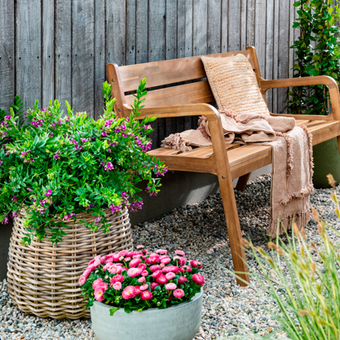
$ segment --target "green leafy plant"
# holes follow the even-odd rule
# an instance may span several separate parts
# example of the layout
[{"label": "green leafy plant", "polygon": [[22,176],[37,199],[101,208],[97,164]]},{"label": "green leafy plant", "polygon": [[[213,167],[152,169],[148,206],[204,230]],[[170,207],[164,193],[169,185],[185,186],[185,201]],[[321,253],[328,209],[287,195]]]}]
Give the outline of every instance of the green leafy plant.
[{"label": "green leafy plant", "polygon": [[22,114],[21,100],[17,98],[9,116],[3,110],[0,113],[0,220],[4,225],[11,217],[16,218],[19,214],[23,214],[27,233],[22,242],[28,244],[35,235],[38,241],[46,236],[46,230],[50,230],[52,243],[57,243],[62,240],[64,221],[77,219],[77,214],[87,212],[97,217],[90,225],[83,221],[88,228],[95,231],[99,228],[108,229],[103,209],[110,208],[113,214],[118,214],[126,207],[133,211],[141,208],[143,203],[138,194],[141,190],[137,184],[143,180],[148,182],[146,190],[150,195],[156,195],[161,185],[160,178],[166,171],[165,165],[146,153],[152,145],[148,135],[152,130],[149,123],[156,118],[138,119],[146,91],[146,82],[144,78],[138,87],[135,101],[129,118],[118,118],[114,111],[115,99],[111,98],[111,86],[105,82],[103,86],[105,106],[103,115],[96,121],[83,112],[75,114],[67,101],[67,113],[64,118],[58,101],[51,102],[48,108],[40,110],[36,101],[33,110],[29,110],[25,113],[22,125],[18,123]]},{"label": "green leafy plant", "polygon": [[[259,271],[252,270],[253,279],[262,286],[263,290],[271,295],[272,299],[277,303],[280,313],[268,310],[278,321],[291,340],[328,340],[340,338],[340,278],[339,274],[340,264],[339,246],[332,243],[327,232],[327,228],[340,235],[336,230],[319,219],[315,209],[312,217],[317,221],[321,244],[307,243],[305,239],[304,229],[299,231],[294,225],[291,240],[287,234],[288,244],[284,243],[280,238],[276,238],[276,243],[269,242],[268,247],[272,251],[266,252],[262,247],[256,247],[246,240],[245,245],[249,248],[249,252],[255,257],[259,267]],[[334,185],[334,180],[329,174],[329,179],[334,188],[332,198],[335,203],[335,211],[340,220],[340,209]],[[284,271],[283,267],[287,267],[287,272]]]},{"label": "green leafy plant", "polygon": [[94,301],[102,302],[111,306],[110,313],[112,316],[119,308],[123,308],[125,312],[129,313],[134,310],[141,311],[148,308],[157,308],[164,309],[191,299],[195,294],[200,292],[205,280],[203,276],[199,274],[202,264],[196,260],[188,261],[185,257],[185,252],[176,249],[174,257],[168,255],[166,249],[158,249],[154,252],[149,252],[144,245],[137,245],[137,251],[123,250],[118,253],[112,253],[102,257],[98,256],[91,260],[79,280],[80,285],[85,299],[88,299],[87,308],[93,305]]},{"label": "green leafy plant", "polygon": [[[298,16],[292,27],[300,30],[300,36],[291,47],[295,49],[294,72],[294,77],[299,77],[323,75],[327,75],[332,77],[338,81],[340,73],[339,56],[340,58],[340,48],[337,40],[340,32],[337,22],[340,18],[340,11],[337,0],[303,0],[294,2],[294,6],[298,8],[297,12]],[[286,108],[289,113],[318,114],[325,115],[329,113],[329,93],[326,87],[321,85],[307,87],[295,87],[288,93],[289,97]],[[333,8],[334,2],[336,4]]]}]

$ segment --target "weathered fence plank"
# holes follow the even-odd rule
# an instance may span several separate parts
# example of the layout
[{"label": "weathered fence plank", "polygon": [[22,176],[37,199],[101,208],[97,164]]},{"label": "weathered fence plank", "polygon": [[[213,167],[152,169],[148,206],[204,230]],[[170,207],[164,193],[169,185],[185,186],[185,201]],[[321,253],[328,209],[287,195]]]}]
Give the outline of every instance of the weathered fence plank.
[{"label": "weathered fence plank", "polygon": [[0,16],[0,108],[4,109],[7,111],[9,107],[13,102],[13,98],[16,93],[15,84],[15,43],[14,45],[15,37],[15,21],[14,4],[13,0],[0,0],[0,9],[1,7]]},{"label": "weathered fence plank", "polygon": [[41,4],[40,0],[18,0],[16,4],[16,46],[17,50],[16,63],[16,76],[17,92],[21,97],[26,108],[33,108],[35,99],[38,99],[41,106],[42,79],[41,78],[41,61],[42,57],[41,44]]},{"label": "weathered fence plank", "polygon": [[208,3],[208,16],[207,39],[207,53],[210,54],[217,53],[221,52],[221,0],[209,0]]}]

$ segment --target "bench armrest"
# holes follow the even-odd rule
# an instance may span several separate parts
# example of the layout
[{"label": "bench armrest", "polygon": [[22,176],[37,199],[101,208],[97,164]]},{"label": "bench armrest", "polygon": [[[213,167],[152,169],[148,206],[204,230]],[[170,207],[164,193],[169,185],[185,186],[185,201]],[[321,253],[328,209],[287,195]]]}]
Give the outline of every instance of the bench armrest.
[{"label": "bench armrest", "polygon": [[333,119],[340,120],[340,99],[339,90],[338,86],[336,82],[332,77],[326,76],[316,76],[286,79],[270,80],[261,79],[261,92],[264,94],[268,89],[272,88],[295,87],[303,86],[320,85],[324,85],[328,87],[330,93],[330,97],[332,109],[332,113],[328,116],[308,115],[287,115],[290,117],[300,118],[302,117],[310,119],[310,118],[319,120],[324,119]]}]

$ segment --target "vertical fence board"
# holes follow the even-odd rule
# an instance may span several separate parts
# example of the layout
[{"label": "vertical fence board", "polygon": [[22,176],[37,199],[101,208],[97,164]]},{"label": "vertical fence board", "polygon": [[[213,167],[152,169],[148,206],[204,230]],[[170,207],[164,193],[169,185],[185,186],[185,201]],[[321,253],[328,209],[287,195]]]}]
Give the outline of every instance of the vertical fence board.
[{"label": "vertical fence board", "polygon": [[0,0],[0,53],[0,107],[8,112],[9,107],[13,102],[13,98],[15,94],[15,43],[14,45],[15,37],[15,32],[14,25],[15,21],[14,4],[14,0]]},{"label": "vertical fence board", "polygon": [[101,91],[102,85],[106,78],[106,72],[105,45],[106,47],[105,40],[105,1],[95,1],[95,5],[94,9],[95,13],[94,32],[94,47],[95,45],[94,54],[94,118],[97,119],[103,112],[103,96]]},{"label": "vertical fence board", "polygon": [[[278,70],[279,48],[279,22],[278,20],[274,20],[274,30],[273,57],[273,79],[278,79]],[[278,91],[277,89],[273,89],[273,107],[272,109],[274,113],[280,112],[278,110]],[[274,0],[274,18],[278,18],[279,16],[279,1],[281,0]]]},{"label": "vertical fence board", "polygon": [[50,23],[54,23],[54,2],[47,0],[43,0],[42,3],[42,47],[41,45],[42,51],[42,106],[46,108],[49,104],[49,101],[54,99],[54,25]]},{"label": "vertical fence board", "polygon": [[185,57],[189,57],[193,55],[193,0],[185,0]]},{"label": "vertical fence board", "polygon": [[207,54],[207,13],[208,3],[207,5],[208,0],[195,0],[193,3],[193,55],[197,56],[198,55],[203,55]]},{"label": "vertical fence board", "polygon": [[228,22],[229,4],[229,0],[222,0],[221,5],[221,52],[227,52],[228,50],[228,45],[229,27]]},{"label": "vertical fence board", "polygon": [[221,45],[220,47],[221,39],[221,0],[210,0],[208,3],[208,15],[207,38],[207,42],[208,44],[207,49],[207,53],[210,54],[217,53],[221,52]]},{"label": "vertical fence board", "polygon": [[255,46],[255,0],[248,0],[247,3],[247,25],[246,29],[247,35],[247,46]]},{"label": "vertical fence board", "polygon": [[178,17],[177,24],[177,58],[181,58],[185,57],[185,31],[186,27],[185,8],[185,0],[178,0],[177,3],[177,19]]},{"label": "vertical fence board", "polygon": [[65,109],[64,101],[67,100],[72,106],[72,28],[72,5],[71,1],[56,0],[55,7],[55,97],[62,103],[61,108]]},{"label": "vertical fence board", "polygon": [[255,46],[257,53],[259,64],[261,74],[264,78],[265,76],[266,52],[265,50],[266,24],[266,0],[256,0],[255,21]]},{"label": "vertical fence board", "polygon": [[72,15],[73,24],[72,35],[72,48],[73,52],[72,65],[72,85],[73,108],[77,111],[86,111],[92,118],[94,115],[94,100],[93,95],[94,73],[94,0],[90,1],[74,0]]},{"label": "vertical fence board", "polygon": [[107,39],[107,62],[109,63],[113,62],[118,64],[120,66],[125,64],[126,60],[126,0],[111,0],[106,2]]},{"label": "vertical fence board", "polygon": [[241,34],[240,46],[243,51],[247,46],[247,0],[241,0],[241,13],[240,17],[241,21],[241,30],[240,34]]},{"label": "vertical fence board", "polygon": [[41,90],[42,86],[41,75],[41,20],[41,4],[39,0],[17,0],[17,9],[16,26],[17,30],[16,43],[17,48],[16,65],[16,76],[17,92],[21,97],[26,108],[33,108],[35,99],[39,99],[39,106],[41,106]]},{"label": "vertical fence board", "polygon": [[126,44],[126,64],[128,65],[137,63],[136,62],[136,48],[135,50],[136,44],[136,19],[135,21],[136,15],[136,1],[138,0],[127,0],[126,9]]},{"label": "vertical fence board", "polygon": [[136,18],[138,18],[136,21],[136,63],[143,63],[148,61],[148,5],[148,1],[137,1],[136,12]]},{"label": "vertical fence board", "polygon": [[[266,23],[266,31],[265,44],[266,42],[265,50],[266,56],[265,71],[265,79],[273,79],[273,52],[274,38],[273,40],[274,34],[274,0],[267,0]],[[266,98],[269,110],[272,111],[273,109],[273,93],[271,88],[266,94]]]},{"label": "vertical fence board", "polygon": [[228,50],[231,51],[235,51],[240,50],[241,30],[241,5],[240,1],[235,1],[231,0],[230,2],[229,0],[228,27],[229,36],[228,39]]}]

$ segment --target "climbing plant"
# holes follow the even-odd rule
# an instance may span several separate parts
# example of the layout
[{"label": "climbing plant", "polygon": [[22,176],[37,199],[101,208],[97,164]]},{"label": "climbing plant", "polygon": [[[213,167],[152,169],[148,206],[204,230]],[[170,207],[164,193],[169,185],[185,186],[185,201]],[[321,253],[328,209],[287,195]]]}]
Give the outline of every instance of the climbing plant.
[{"label": "climbing plant", "polygon": [[[339,62],[340,50],[338,43],[340,31],[337,23],[340,18],[339,0],[303,0],[294,2],[294,6],[298,7],[297,14],[298,16],[292,27],[300,30],[300,35],[291,47],[295,49],[294,70],[294,77],[301,77],[323,75],[327,75],[333,77],[338,82],[340,78],[340,66]],[[319,114],[324,115],[329,113],[328,103],[329,101],[329,94],[327,88],[321,85],[306,87],[293,87],[289,93],[286,109],[290,113]]]}]

